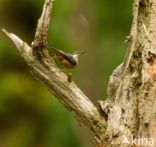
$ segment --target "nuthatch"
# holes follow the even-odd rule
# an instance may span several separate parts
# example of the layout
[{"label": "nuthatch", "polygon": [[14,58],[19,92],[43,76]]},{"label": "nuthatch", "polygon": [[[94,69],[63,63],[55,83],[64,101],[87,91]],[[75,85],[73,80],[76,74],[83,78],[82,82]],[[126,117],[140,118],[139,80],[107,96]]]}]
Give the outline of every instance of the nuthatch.
[{"label": "nuthatch", "polygon": [[53,49],[55,54],[55,58],[63,65],[68,68],[73,68],[78,64],[80,56],[86,52],[84,51],[78,51],[72,54],[63,52],[63,51],[53,48],[51,49]]}]

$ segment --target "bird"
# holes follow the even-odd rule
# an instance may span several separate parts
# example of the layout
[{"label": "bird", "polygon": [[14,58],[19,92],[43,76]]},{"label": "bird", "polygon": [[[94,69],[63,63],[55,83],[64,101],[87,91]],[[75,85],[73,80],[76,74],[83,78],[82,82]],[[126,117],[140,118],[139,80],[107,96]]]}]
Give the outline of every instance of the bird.
[{"label": "bird", "polygon": [[84,51],[77,51],[71,54],[72,53],[65,53],[64,51],[54,48],[50,48],[54,50],[54,58],[58,60],[56,61],[58,61],[64,66],[67,68],[73,68],[77,66],[79,62],[80,56],[86,52]]}]

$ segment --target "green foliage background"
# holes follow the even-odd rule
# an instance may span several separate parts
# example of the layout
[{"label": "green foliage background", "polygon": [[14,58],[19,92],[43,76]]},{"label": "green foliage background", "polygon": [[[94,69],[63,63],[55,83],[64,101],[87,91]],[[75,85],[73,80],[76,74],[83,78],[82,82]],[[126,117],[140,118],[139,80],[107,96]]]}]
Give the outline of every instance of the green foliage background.
[{"label": "green foliage background", "polygon": [[[27,66],[18,54],[16,49],[9,39],[0,31],[0,147],[83,147],[90,147],[92,146],[91,142],[92,134],[85,126],[81,125],[74,119],[73,114],[68,113],[66,109],[53,97],[45,87],[30,74]],[[62,50],[69,52],[73,52],[77,50],[86,50],[87,53],[82,57],[80,63],[76,69],[71,70],[73,77],[77,84],[92,101],[97,105],[97,100],[106,98],[106,90],[109,77],[113,69],[123,61],[126,50],[126,46],[124,43],[124,39],[129,33],[132,18],[131,14],[132,8],[132,0],[100,0],[96,1],[90,0],[55,0],[53,8],[51,25],[49,35],[49,46],[53,46]],[[9,31],[14,33],[30,44],[33,38],[38,17],[39,18],[44,0],[0,0],[0,28],[5,28]]]}]

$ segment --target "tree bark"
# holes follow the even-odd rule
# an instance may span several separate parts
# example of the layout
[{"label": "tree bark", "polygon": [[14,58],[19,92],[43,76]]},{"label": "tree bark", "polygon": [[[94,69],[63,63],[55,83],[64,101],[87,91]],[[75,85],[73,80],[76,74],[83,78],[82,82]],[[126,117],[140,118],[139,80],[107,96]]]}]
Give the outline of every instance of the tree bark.
[{"label": "tree bark", "polygon": [[73,81],[70,81],[68,75],[63,72],[63,70],[58,67],[57,66],[53,60],[49,57],[48,52],[48,28],[49,28],[51,9],[52,11],[53,0],[45,0],[42,13],[40,18],[38,21],[37,27],[34,40],[31,46],[30,46],[25,42],[15,35],[3,29],[2,30],[13,42],[16,46],[18,50],[18,51],[30,68],[31,72],[43,83],[47,86],[50,92],[58,98],[58,99],[68,110],[73,112],[76,117],[78,121],[83,123],[86,125],[94,132],[96,140],[98,140],[101,138],[101,134],[103,134],[106,128],[106,122],[99,111],[98,110],[85,94],[79,89]]},{"label": "tree bark", "polygon": [[69,81],[67,75],[60,69],[56,66],[55,62],[50,60],[48,53],[48,44],[47,40],[50,17],[53,1],[51,0],[45,0],[43,11],[38,23],[34,40],[31,47],[15,35],[3,29],[5,33],[13,42],[16,46],[20,54],[25,60],[34,75],[48,87],[48,88],[69,111],[73,111],[75,114],[77,119],[88,126],[95,134],[95,143],[97,147],[122,147],[145,146],[151,146],[155,147],[156,133],[156,100],[155,102],[156,94],[156,43],[155,39],[156,35],[156,0],[134,0],[133,9],[133,20],[130,34],[126,39],[126,41],[128,48],[127,54],[124,62],[115,69],[110,77],[108,88],[108,98],[104,101],[100,101],[99,103],[103,113],[101,113],[76,85],[73,81]]},{"label": "tree bark", "polygon": [[109,142],[110,143],[106,146],[117,145],[121,147],[128,146],[151,146],[156,147],[155,143],[153,143],[156,138],[156,119],[155,121],[156,105],[155,99],[156,97],[156,43],[155,39],[156,33],[156,0],[134,0],[134,5],[133,14],[134,16],[130,36],[127,38],[128,52],[126,57],[124,63],[119,66],[113,73],[110,78],[108,89],[108,98],[105,102],[101,102],[101,106],[103,110],[108,116],[107,128],[106,133]]}]

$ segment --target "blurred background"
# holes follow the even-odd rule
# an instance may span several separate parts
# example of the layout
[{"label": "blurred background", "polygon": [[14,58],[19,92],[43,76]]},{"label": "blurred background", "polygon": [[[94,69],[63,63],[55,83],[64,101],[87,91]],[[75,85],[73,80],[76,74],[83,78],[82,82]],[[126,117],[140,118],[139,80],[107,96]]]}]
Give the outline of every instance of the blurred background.
[{"label": "blurred background", "polygon": [[[11,41],[0,31],[0,147],[83,147],[93,147],[91,138],[93,134],[84,125],[80,125],[70,112],[66,110],[44,86],[31,75],[27,66],[24,62],[22,58],[18,55],[17,50]],[[97,106],[97,100],[104,100],[107,96],[106,91],[109,77],[113,70],[117,66],[123,61],[126,51],[126,46],[124,42],[125,36],[129,34],[132,18],[132,0],[100,0],[96,1],[90,0],[54,0],[51,23],[49,34],[49,46],[53,46],[67,52],[74,52],[78,50],[86,50],[86,54],[82,56],[80,63],[77,68],[69,71],[73,73],[73,79],[82,90],[91,100]],[[6,28],[7,30],[16,34],[25,41],[31,44],[35,31],[36,24],[42,10],[42,6],[45,0],[0,0],[0,28]]]}]

